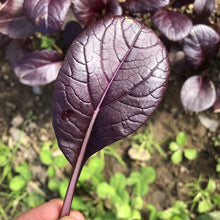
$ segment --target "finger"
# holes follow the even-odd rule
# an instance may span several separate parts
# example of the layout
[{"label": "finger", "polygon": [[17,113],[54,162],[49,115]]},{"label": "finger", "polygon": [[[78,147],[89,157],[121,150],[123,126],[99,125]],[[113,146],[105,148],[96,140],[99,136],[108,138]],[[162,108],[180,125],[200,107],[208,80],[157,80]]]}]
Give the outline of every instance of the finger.
[{"label": "finger", "polygon": [[48,220],[57,220],[59,217],[61,210],[63,202],[61,199],[55,199],[50,201],[36,207],[24,213],[15,220],[28,220],[32,219],[37,220],[43,220],[41,219]]},{"label": "finger", "polygon": [[70,214],[70,216],[74,217],[76,220],[85,220],[84,216],[78,211],[71,211]]},{"label": "finger", "polygon": [[58,219],[59,220],[79,220],[71,216],[66,216]]}]

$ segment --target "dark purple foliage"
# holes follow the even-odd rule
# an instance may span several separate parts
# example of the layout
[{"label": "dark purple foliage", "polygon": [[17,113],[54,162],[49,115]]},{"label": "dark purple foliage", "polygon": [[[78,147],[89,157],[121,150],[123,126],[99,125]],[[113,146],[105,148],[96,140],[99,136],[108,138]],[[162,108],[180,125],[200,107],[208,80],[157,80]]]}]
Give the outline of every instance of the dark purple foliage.
[{"label": "dark purple foliage", "polygon": [[14,71],[16,76],[21,83],[31,86],[35,86],[44,85],[49,83],[55,80],[57,76],[62,63],[63,57],[64,56],[56,51],[50,50],[41,50],[43,51],[38,51],[27,55],[22,58],[14,67]]},{"label": "dark purple foliage", "polygon": [[178,7],[178,8],[183,6],[186,5],[193,3],[194,0],[175,0],[172,5],[174,7]]},{"label": "dark purple foliage", "polygon": [[4,4],[0,3],[0,33],[7,35],[11,38],[20,39],[29,36],[35,32],[35,28],[34,27],[24,14],[23,11],[23,1],[25,0],[7,0]]},{"label": "dark purple foliage", "polygon": [[71,0],[64,0],[66,1],[60,0],[49,0],[51,1],[45,0],[24,0],[24,10],[26,14],[31,21],[36,27],[38,30],[44,33],[49,33],[54,32],[60,30],[64,22],[64,20],[69,9],[71,2]]},{"label": "dark purple foliage", "polygon": [[154,11],[158,9],[162,8],[168,5],[170,1],[171,0],[127,0],[126,2],[122,2],[121,4],[123,8],[131,12],[136,13],[144,13]]},{"label": "dark purple foliage", "polygon": [[12,40],[8,46],[7,45],[6,52],[6,57],[10,62],[12,67],[16,65],[19,60],[23,58],[25,52],[22,48],[23,44],[23,40],[13,40],[13,42]]},{"label": "dark purple foliage", "polygon": [[86,154],[86,158],[110,143],[125,137],[138,128],[153,112],[161,99],[165,89],[169,68],[167,56],[165,49],[157,36],[150,30],[131,18],[123,17],[118,17],[114,18],[108,18],[89,28],[73,43],[67,55],[57,80],[54,95],[54,118],[53,123],[60,148],[74,167],[86,134],[91,131],[93,120],[96,119],[91,137]]},{"label": "dark purple foliage", "polygon": [[64,31],[63,35],[64,41],[67,47],[69,47],[74,39],[83,31],[83,29],[78,22],[75,21],[71,21],[67,23],[64,29]]},{"label": "dark purple foliage", "polygon": [[203,22],[211,15],[215,8],[215,0],[195,0],[193,10],[194,8],[195,19],[196,23],[199,23]]},{"label": "dark purple foliage", "polygon": [[[161,100],[167,85],[167,81],[169,73],[169,64],[166,49],[154,32],[142,24],[132,18],[116,16],[114,17],[108,17],[87,28],[72,44],[67,54],[56,81],[53,104],[53,125],[59,146],[68,160],[73,165],[74,170],[66,202],[70,206],[75,186],[82,164],[86,161],[88,157],[104,147],[127,136],[142,125],[153,113]],[[61,216],[68,214],[65,207]]]},{"label": "dark purple foliage", "polygon": [[203,111],[209,108],[215,103],[216,97],[216,92],[215,87],[213,83],[208,77],[204,77],[197,75],[196,75],[187,79],[183,85],[181,91],[181,101],[184,107],[185,108],[190,111],[197,112]]},{"label": "dark purple foliage", "polygon": [[6,44],[10,42],[11,39],[7,36],[2,34],[0,34],[0,49],[6,45]]},{"label": "dark purple foliage", "polygon": [[203,64],[206,61],[215,56],[217,51],[219,47],[219,36],[213,29],[206,25],[200,24],[194,26],[191,32],[188,36],[188,37],[184,39],[184,42],[183,49],[186,55],[188,60],[195,66],[199,66]]},{"label": "dark purple foliage", "polygon": [[153,24],[157,27],[159,31],[163,34],[169,39],[174,41],[178,41],[184,39],[190,32],[193,26],[191,20],[186,16],[178,12],[168,11],[161,9],[159,10],[157,10],[153,15],[151,19],[152,19]]},{"label": "dark purple foliage", "polygon": [[109,15],[122,15],[122,9],[120,5],[117,0],[75,0],[72,5],[72,10],[74,14],[77,19],[82,25],[87,26],[95,22],[99,19],[103,17],[103,13],[105,15],[111,16]]},{"label": "dark purple foliage", "polygon": [[220,84],[217,89],[217,97],[215,102],[213,106],[214,112],[216,113],[220,113]]}]

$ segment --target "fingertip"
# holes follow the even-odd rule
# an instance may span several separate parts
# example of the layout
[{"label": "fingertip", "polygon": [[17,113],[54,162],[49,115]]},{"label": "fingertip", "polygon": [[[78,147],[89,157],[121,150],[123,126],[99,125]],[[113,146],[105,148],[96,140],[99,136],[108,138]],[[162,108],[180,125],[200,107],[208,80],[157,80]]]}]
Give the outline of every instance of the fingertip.
[{"label": "fingertip", "polygon": [[64,216],[64,217],[57,219],[60,220],[79,220],[75,218],[76,217],[68,216]]},{"label": "fingertip", "polygon": [[85,220],[84,216],[78,211],[71,211],[70,213],[70,217],[71,216],[75,218],[75,220]]}]

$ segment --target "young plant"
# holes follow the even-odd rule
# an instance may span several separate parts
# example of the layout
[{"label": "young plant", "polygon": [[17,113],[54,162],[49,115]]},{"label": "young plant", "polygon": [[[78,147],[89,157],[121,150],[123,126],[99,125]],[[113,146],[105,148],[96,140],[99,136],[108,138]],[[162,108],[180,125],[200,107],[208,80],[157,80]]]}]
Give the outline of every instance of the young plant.
[{"label": "young plant", "polygon": [[48,188],[52,191],[59,191],[60,181],[56,179],[56,176],[57,168],[63,168],[67,165],[68,161],[66,159],[62,154],[54,156],[52,154],[52,149],[56,149],[57,147],[56,145],[49,142],[44,142],[40,152],[40,157],[41,161],[44,165],[48,166],[47,171],[47,172],[49,179],[48,184]]},{"label": "young plant", "polygon": [[211,139],[213,143],[214,146],[216,147],[220,147],[220,134],[216,135],[218,136],[213,136]]},{"label": "young plant", "polygon": [[190,220],[190,214],[188,210],[187,209],[187,204],[181,201],[176,201],[171,208],[169,208],[163,211],[156,211],[156,208],[152,205],[147,205],[146,208],[150,213],[149,218],[149,220]]},{"label": "young plant", "polygon": [[190,211],[191,213],[196,207],[197,205],[197,211],[200,213],[205,213],[210,211],[214,209],[214,207],[220,207],[220,194],[216,194],[215,192],[216,188],[216,184],[214,180],[210,178],[205,188],[203,189],[201,185],[202,181],[202,177],[201,175],[196,183],[189,183],[185,185],[189,190],[189,193],[193,198],[191,202],[190,200],[191,205],[192,203]]},{"label": "young plant", "polygon": [[176,141],[174,141],[169,144],[169,148],[172,152],[173,151],[171,158],[171,159],[174,164],[178,164],[178,163],[182,162],[183,158],[183,154],[188,160],[193,160],[195,159],[197,155],[197,151],[193,148],[188,148],[186,147],[187,139],[186,134],[184,132],[180,132],[176,137]]},{"label": "young plant", "polygon": [[220,175],[220,158],[217,159],[216,172],[217,170],[219,177]]},{"label": "young plant", "polygon": [[16,167],[14,163],[19,146],[22,139],[22,133],[15,146],[8,146],[3,143],[1,139],[0,144],[0,167],[2,171],[0,178],[0,183],[3,190],[0,193],[0,201],[4,201],[0,206],[0,216],[5,220],[11,219],[15,217],[19,214],[18,211],[22,207],[26,207],[26,209],[32,208],[40,204],[45,201],[44,197],[36,191],[28,193],[26,188],[30,185],[32,177],[32,173],[29,166],[26,162],[22,162],[18,165]]},{"label": "young plant", "polygon": [[137,149],[138,150],[137,154],[139,153],[143,154],[145,150],[146,154],[146,158],[153,154],[154,150],[154,147],[160,154],[160,155],[166,158],[166,154],[161,147],[159,143],[154,140],[154,135],[151,127],[149,126],[148,126],[143,133],[138,134],[132,137],[131,145],[132,147]]}]

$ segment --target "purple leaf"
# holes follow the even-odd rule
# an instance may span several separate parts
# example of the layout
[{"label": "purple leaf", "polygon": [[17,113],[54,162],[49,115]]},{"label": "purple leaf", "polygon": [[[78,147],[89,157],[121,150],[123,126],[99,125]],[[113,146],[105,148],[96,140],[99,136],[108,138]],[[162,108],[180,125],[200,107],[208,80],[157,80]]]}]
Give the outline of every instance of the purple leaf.
[{"label": "purple leaf", "polygon": [[216,92],[215,87],[213,83],[208,77],[204,77],[197,75],[196,75],[187,79],[184,83],[181,90],[181,101],[184,107],[185,108],[190,111],[197,112],[203,111],[211,107],[214,103],[216,99]]},{"label": "purple leaf", "polygon": [[24,38],[31,35],[35,32],[35,28],[34,27],[29,21],[23,12],[23,1],[25,0],[7,0],[4,4],[0,3],[0,32],[5,35],[7,35],[11,38],[19,39]]},{"label": "purple leaf", "polygon": [[213,29],[206,25],[200,24],[194,26],[191,32],[188,36],[188,37],[184,39],[183,49],[190,63],[191,63],[195,66],[199,66],[203,64],[206,60],[207,61],[215,56],[219,47],[218,45],[219,43],[219,36]]},{"label": "purple leaf", "polygon": [[23,42],[23,40],[12,40],[9,44],[6,49],[6,57],[10,62],[12,67],[16,65],[19,60],[23,58],[24,54],[24,52],[22,48]]},{"label": "purple leaf", "polygon": [[[169,72],[169,64],[166,49],[155,33],[145,26],[132,18],[116,16],[117,17],[108,17],[87,28],[72,44],[67,54],[56,81],[53,104],[53,124],[56,136],[60,147],[66,157],[73,166],[74,171],[68,192],[67,201],[65,204],[71,204],[70,197],[72,198],[75,186],[82,164],[90,156],[107,145],[108,145],[127,136],[142,125],[153,113],[161,100],[166,88]],[[60,216],[68,214],[66,211]]]},{"label": "purple leaf", "polygon": [[11,41],[11,40],[8,36],[1,34],[0,35],[0,48],[4,47],[5,45]]},{"label": "purple leaf", "polygon": [[179,8],[185,5],[187,5],[193,3],[194,0],[177,0],[172,3],[172,7],[178,7]]},{"label": "purple leaf", "polygon": [[191,20],[186,16],[178,12],[168,11],[160,9],[155,12],[151,18],[153,23],[158,29],[161,33],[165,35],[168,39],[175,41],[178,41],[184,39],[190,32],[193,26]]},{"label": "purple leaf", "polygon": [[196,23],[201,23],[208,19],[209,16],[211,15],[215,8],[215,0],[195,0],[193,10],[195,11],[193,11],[195,15],[195,19]]},{"label": "purple leaf", "polygon": [[40,51],[34,52],[25,56],[15,65],[14,70],[16,76],[19,80],[22,83],[31,86],[35,86],[44,85],[49,83],[55,80],[58,74],[58,72],[61,66],[63,58],[63,55],[57,52],[58,51],[48,50],[44,50]]},{"label": "purple leaf", "polygon": [[114,15],[122,15],[122,9],[120,5],[117,1],[118,0],[75,0],[72,5],[72,10],[76,18],[82,25],[87,26],[91,24],[96,22],[97,20],[102,18],[103,16],[103,11],[105,11],[105,15],[109,15],[107,16]]},{"label": "purple leaf", "polygon": [[214,112],[216,113],[220,113],[220,84],[217,89],[217,97],[215,102],[213,106]]},{"label": "purple leaf", "polygon": [[83,31],[83,29],[78,22],[74,21],[69,21],[71,22],[68,22],[65,26],[63,34],[64,41],[67,47],[69,47],[74,39]]},{"label": "purple leaf", "polygon": [[13,68],[17,63],[18,61],[22,59],[25,55],[27,55],[32,52],[33,52],[33,47],[32,42],[29,38],[25,40],[17,39],[12,40],[8,45],[6,49],[6,57],[10,62]]},{"label": "purple leaf", "polygon": [[144,13],[154,11],[158,9],[162,8],[168,5],[170,1],[171,0],[127,0],[126,2],[122,2],[121,4],[123,8],[133,13]]},{"label": "purple leaf", "polygon": [[66,1],[60,0],[49,0],[51,1],[45,0],[24,0],[24,8],[25,12],[32,23],[36,26],[38,30],[44,33],[49,33],[54,32],[60,30],[64,22],[67,13],[71,4],[71,0],[64,0]]}]

